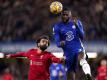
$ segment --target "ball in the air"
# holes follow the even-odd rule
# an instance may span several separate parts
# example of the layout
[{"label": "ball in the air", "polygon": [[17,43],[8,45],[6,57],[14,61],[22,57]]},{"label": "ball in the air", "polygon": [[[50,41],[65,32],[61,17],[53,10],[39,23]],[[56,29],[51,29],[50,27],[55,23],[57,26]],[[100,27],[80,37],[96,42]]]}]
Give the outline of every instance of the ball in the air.
[{"label": "ball in the air", "polygon": [[63,6],[61,2],[55,1],[51,3],[50,8],[50,12],[54,14],[58,14],[59,13],[63,10]]}]

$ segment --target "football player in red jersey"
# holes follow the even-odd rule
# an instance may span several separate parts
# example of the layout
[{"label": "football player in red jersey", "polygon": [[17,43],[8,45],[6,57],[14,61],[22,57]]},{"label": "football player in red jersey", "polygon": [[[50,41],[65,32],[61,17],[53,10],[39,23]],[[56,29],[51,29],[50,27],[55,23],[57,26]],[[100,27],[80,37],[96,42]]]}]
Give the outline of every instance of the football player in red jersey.
[{"label": "football player in red jersey", "polygon": [[47,36],[43,36],[38,39],[37,40],[37,49],[32,49],[26,52],[19,52],[15,54],[10,54],[6,55],[6,58],[22,57],[27,57],[30,61],[30,67],[28,76],[28,80],[50,80],[49,77],[50,77],[49,68],[51,64],[51,63],[56,62],[54,63],[59,63],[63,62],[64,58],[58,58],[53,55],[49,52],[45,51],[47,48],[48,47],[49,47],[50,42],[48,37]]},{"label": "football player in red jersey", "polygon": [[95,80],[107,80],[107,59],[102,59],[100,63],[100,67],[99,65],[98,70],[97,79]]}]

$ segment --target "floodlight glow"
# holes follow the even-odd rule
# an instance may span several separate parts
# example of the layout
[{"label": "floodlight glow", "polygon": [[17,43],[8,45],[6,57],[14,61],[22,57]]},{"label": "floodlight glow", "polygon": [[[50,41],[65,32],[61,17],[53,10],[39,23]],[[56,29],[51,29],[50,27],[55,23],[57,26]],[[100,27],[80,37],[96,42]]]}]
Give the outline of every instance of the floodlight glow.
[{"label": "floodlight glow", "polygon": [[3,58],[4,57],[4,53],[0,53],[0,58]]},{"label": "floodlight glow", "polygon": [[87,52],[88,57],[91,58],[96,58],[97,56],[97,52]]}]

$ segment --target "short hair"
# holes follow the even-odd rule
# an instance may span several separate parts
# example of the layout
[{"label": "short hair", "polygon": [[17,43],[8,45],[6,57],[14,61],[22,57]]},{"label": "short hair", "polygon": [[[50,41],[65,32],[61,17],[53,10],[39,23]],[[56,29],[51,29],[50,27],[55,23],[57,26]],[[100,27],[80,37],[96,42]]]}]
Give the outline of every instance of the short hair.
[{"label": "short hair", "polygon": [[62,12],[67,11],[71,11],[71,9],[67,7],[64,7]]},{"label": "short hair", "polygon": [[48,36],[46,35],[42,35],[44,36],[40,36],[36,41],[37,44],[40,43],[41,39],[47,39],[49,41],[48,44],[49,46],[50,44],[50,40]]}]

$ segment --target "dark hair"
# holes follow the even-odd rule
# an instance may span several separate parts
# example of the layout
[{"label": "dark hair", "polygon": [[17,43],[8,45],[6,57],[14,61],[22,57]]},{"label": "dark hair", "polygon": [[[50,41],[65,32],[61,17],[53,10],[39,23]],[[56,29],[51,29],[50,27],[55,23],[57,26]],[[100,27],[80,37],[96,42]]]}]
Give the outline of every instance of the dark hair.
[{"label": "dark hair", "polygon": [[42,36],[40,36],[36,41],[37,44],[40,43],[41,39],[47,39],[49,41],[48,45],[50,45],[50,40],[48,36],[44,35]]},{"label": "dark hair", "polygon": [[71,9],[67,7],[64,7],[62,12],[67,11],[71,11]]}]

